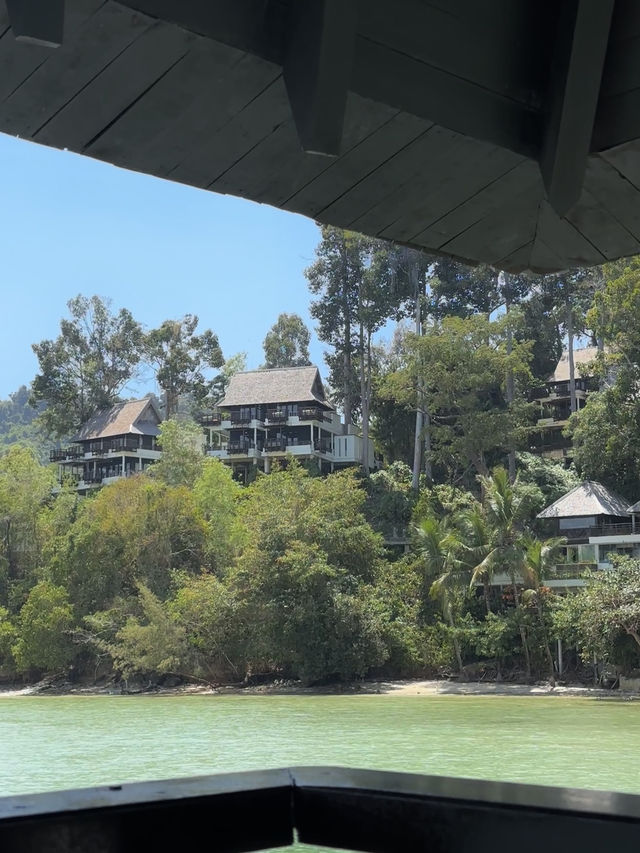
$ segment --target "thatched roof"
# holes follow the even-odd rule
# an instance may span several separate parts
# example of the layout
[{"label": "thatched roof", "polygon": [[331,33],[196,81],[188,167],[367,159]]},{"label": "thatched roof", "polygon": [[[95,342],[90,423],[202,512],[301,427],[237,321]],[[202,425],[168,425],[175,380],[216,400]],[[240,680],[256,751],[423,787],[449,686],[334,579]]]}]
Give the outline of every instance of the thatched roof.
[{"label": "thatched roof", "polygon": [[324,390],[318,369],[315,365],[305,367],[283,368],[250,371],[236,374],[231,379],[224,398],[217,404],[221,407],[227,407],[292,403],[315,402],[328,409],[334,408],[326,401]]},{"label": "thatched roof", "polygon": [[141,400],[119,403],[106,410],[99,412],[83,425],[73,440],[80,441],[112,437],[129,434],[148,435],[154,436],[159,434],[159,424],[162,418],[154,402],[150,397]]},{"label": "thatched roof", "polygon": [[637,501],[637,502],[630,506],[629,506],[627,511],[631,514],[639,514],[640,512],[640,501]]},{"label": "thatched roof", "polygon": [[[574,361],[576,377],[587,375],[580,371],[579,366],[584,365],[592,361],[596,358],[598,351],[598,347],[592,346],[574,350]],[[548,381],[555,382],[569,381],[569,363],[568,354],[565,350],[562,355],[553,374]]]},{"label": "thatched roof", "polygon": [[585,481],[564,495],[548,507],[541,511],[537,517],[541,519],[597,516],[601,515],[614,516],[629,516],[628,501],[596,481]]}]

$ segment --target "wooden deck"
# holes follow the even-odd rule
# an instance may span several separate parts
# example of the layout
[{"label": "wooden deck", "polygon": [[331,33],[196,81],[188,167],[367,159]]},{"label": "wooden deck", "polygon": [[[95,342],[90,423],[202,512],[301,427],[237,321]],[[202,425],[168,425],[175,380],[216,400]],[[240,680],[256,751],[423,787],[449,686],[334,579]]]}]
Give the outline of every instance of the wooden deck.
[{"label": "wooden deck", "polygon": [[[0,131],[203,189],[240,196],[303,214],[323,222],[501,268],[549,271],[640,253],[640,4],[629,0],[566,0],[576,11],[569,24],[558,19],[558,4],[550,0],[305,0],[305,6],[330,10],[337,20],[325,19],[322,44],[314,42],[315,31],[304,19],[291,39],[291,0],[127,0],[67,0],[63,44],[56,49],[16,40],[5,0],[0,0]],[[329,150],[337,137],[339,156],[309,153],[315,142]],[[304,36],[311,43],[307,50],[293,50]],[[26,0],[10,0],[11,14]]]}]

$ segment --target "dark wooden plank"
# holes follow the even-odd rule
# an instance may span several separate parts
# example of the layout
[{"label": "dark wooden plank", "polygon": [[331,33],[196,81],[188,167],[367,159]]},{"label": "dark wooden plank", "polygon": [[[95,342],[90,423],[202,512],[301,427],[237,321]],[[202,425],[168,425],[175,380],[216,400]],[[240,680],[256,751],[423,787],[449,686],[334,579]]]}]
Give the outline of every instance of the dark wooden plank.
[{"label": "dark wooden plank", "polygon": [[203,144],[189,152],[183,161],[167,174],[169,178],[204,187],[210,187],[229,169],[243,158],[249,151],[272,133],[281,124],[290,118],[290,108],[281,74],[242,109],[212,137],[205,139]]},{"label": "dark wooden plank", "polygon": [[640,34],[634,38],[629,38],[615,50],[609,50],[602,77],[601,96],[608,97],[623,93],[640,87]]},{"label": "dark wooden plank", "polygon": [[579,202],[566,217],[570,223],[581,233],[609,260],[628,255],[640,253],[640,242],[605,208],[585,189],[582,194]]},{"label": "dark wooden plank", "polygon": [[149,89],[177,62],[187,53],[197,37],[170,25],[156,23],[124,51],[62,109],[51,118],[34,136],[37,141],[45,144],[62,146],[81,151],[139,97]]},{"label": "dark wooden plank", "polygon": [[485,263],[494,264],[532,240],[535,236],[537,217],[537,196],[534,190],[530,189],[495,210],[463,232],[441,246],[442,250],[448,254],[465,257]]},{"label": "dark wooden plank", "polygon": [[382,199],[391,194],[406,175],[416,173],[428,152],[450,143],[455,137],[454,133],[438,126],[434,125],[395,154],[373,172],[364,178],[331,204],[317,214],[322,221],[328,221],[343,227],[347,227]]},{"label": "dark wooden plank", "polygon": [[307,153],[335,156],[340,154],[348,88],[350,80],[353,58],[356,18],[356,0],[306,0],[306,2],[292,4],[283,67],[283,74],[293,116],[302,148]]},{"label": "dark wooden plank", "polygon": [[86,20],[79,30],[76,38],[69,39],[38,68],[25,81],[2,105],[1,120],[3,132],[31,136],[72,99],[78,91],[87,85],[130,44],[149,28],[152,21],[117,4],[105,4]]},{"label": "dark wooden plank", "polygon": [[460,164],[478,156],[478,143],[471,139],[458,134],[450,136],[448,131],[443,141],[438,133],[430,132],[424,139],[421,149],[422,155],[418,160],[413,172],[408,171],[389,193],[384,195],[369,209],[352,222],[349,227],[357,231],[378,234],[384,230],[397,216],[405,213],[408,207],[430,195],[445,172],[449,175],[454,174]]},{"label": "dark wooden plank", "polygon": [[267,3],[263,0],[216,0],[210,3],[199,0],[126,0],[128,6],[155,18],[176,24],[185,29],[226,45],[282,65],[285,21],[281,3]]},{"label": "dark wooden plank", "polygon": [[64,10],[65,0],[10,0],[6,0],[6,5],[9,15],[13,34],[17,41],[23,43],[34,44],[52,48],[58,48],[62,43],[64,24]]},{"label": "dark wooden plank", "polygon": [[387,104],[453,130],[508,149],[527,156],[538,156],[542,126],[538,113],[524,105],[495,93],[362,37],[357,37],[351,89],[361,95]]},{"label": "dark wooden plank", "polygon": [[640,36],[640,4],[635,0],[616,0],[610,34],[610,43],[618,49],[619,43]]},{"label": "dark wooden plank", "polygon": [[560,218],[548,202],[544,201],[540,204],[537,227],[537,237],[552,251],[562,258],[566,267],[600,264],[606,260],[605,256],[591,243],[566,219]]},{"label": "dark wooden plank", "polygon": [[[361,36],[454,76],[480,86],[502,96],[530,104],[532,91],[540,88],[543,63],[540,56],[546,18],[543,4],[515,3],[511,0],[490,0],[455,8],[445,1],[440,7],[422,0],[403,0],[401,12],[391,15],[388,0],[366,0],[362,4],[357,29]],[[501,49],[495,49],[499,40]]]},{"label": "dark wooden plank", "polygon": [[599,158],[608,163],[636,187],[640,190],[640,140],[634,140],[634,141],[618,147],[614,149],[600,153]]},{"label": "dark wooden plank", "polygon": [[542,197],[542,188],[540,175],[537,164],[530,160],[525,160],[489,185],[467,199],[456,208],[431,224],[427,228],[412,236],[411,240],[421,245],[428,245],[435,249],[441,247],[495,210],[499,209],[514,197],[523,193],[530,188],[538,187],[539,197]]},{"label": "dark wooden plank", "polygon": [[601,99],[598,106],[591,145],[591,151],[600,152],[640,138],[640,88],[620,94]]},{"label": "dark wooden plank", "polygon": [[389,118],[380,128],[352,150],[344,155],[315,179],[284,202],[282,206],[286,209],[316,217],[319,211],[325,208],[374,171],[396,153],[414,140],[430,126],[424,121],[413,116],[393,112],[387,107]]},{"label": "dark wooden plank", "polygon": [[[179,136],[186,148],[185,131],[189,131],[189,136],[196,132],[193,124],[188,121],[189,114],[196,109],[202,123],[214,115],[218,120],[214,130],[231,117],[228,109],[212,109],[212,104],[227,104],[228,80],[245,55],[239,51],[199,37],[188,53],[183,57],[147,92],[120,115],[118,119],[95,138],[90,147],[91,156],[106,160],[126,154],[130,167],[143,169],[151,164],[151,169],[161,171],[163,161],[152,156],[153,144],[162,138],[164,147],[170,148],[170,134],[180,129]],[[210,81],[210,87],[193,98],[193,93],[198,91],[198,84],[205,79]],[[176,160],[171,160],[171,167],[176,166]]]},{"label": "dark wooden plank", "polygon": [[[301,150],[295,124],[291,120],[285,122],[215,182],[213,189],[223,192],[236,192],[236,181],[252,188],[252,196],[256,201],[279,205],[331,166],[332,160],[322,157],[306,154]],[[358,146],[381,126],[389,120],[390,108],[369,103],[351,93],[348,98],[342,142],[343,153],[347,153]]]},{"label": "dark wooden plank", "polygon": [[585,187],[601,206],[620,222],[635,238],[640,240],[640,193],[634,184],[618,172],[614,167],[599,156],[591,156],[588,162],[585,183]]},{"label": "dark wooden plank", "polygon": [[[0,103],[10,95],[42,64],[55,56],[51,49],[40,45],[20,43],[14,37],[10,29],[6,29],[0,41]],[[65,14],[65,39],[70,40],[74,39],[77,32],[105,1],[103,0],[67,0]],[[3,13],[2,21],[8,22],[5,4],[0,3]]]},{"label": "dark wooden plank", "polygon": [[540,165],[549,203],[562,217],[579,199],[583,184],[587,158],[590,149],[614,0],[568,0],[560,6],[557,40],[551,76],[550,109],[540,157]]},{"label": "dark wooden plank", "polygon": [[495,266],[499,269],[511,272],[520,272],[529,269],[531,254],[533,246],[533,240],[519,247],[509,254],[498,260]]},{"label": "dark wooden plank", "polygon": [[401,241],[409,240],[416,233],[416,225],[423,229],[457,207],[471,196],[488,186],[522,162],[522,158],[506,150],[491,146],[484,146],[482,156],[472,150],[470,156],[458,164],[455,170],[450,172],[442,169],[426,189],[419,181],[416,194],[409,188],[401,216],[380,232],[380,236]]},{"label": "dark wooden plank", "polygon": [[[138,100],[113,124],[98,137],[88,150],[91,155],[107,160],[112,156],[126,157],[128,167],[168,178],[185,159],[200,157],[207,166],[207,152],[211,139],[280,74],[279,67],[225,46],[199,39],[192,50],[142,98]],[[203,89],[192,73],[196,67],[209,74],[207,87]],[[208,173],[199,185],[209,181]]]}]

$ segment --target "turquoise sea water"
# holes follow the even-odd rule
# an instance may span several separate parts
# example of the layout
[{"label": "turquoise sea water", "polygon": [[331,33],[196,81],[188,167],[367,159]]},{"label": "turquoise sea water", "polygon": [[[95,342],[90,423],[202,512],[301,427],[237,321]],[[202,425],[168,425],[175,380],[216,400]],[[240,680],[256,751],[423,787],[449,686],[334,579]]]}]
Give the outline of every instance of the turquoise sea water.
[{"label": "turquoise sea water", "polygon": [[394,696],[195,696],[175,697],[0,697],[0,795],[292,765],[327,764],[566,786],[597,788],[640,793],[640,703],[597,699],[548,697]]}]

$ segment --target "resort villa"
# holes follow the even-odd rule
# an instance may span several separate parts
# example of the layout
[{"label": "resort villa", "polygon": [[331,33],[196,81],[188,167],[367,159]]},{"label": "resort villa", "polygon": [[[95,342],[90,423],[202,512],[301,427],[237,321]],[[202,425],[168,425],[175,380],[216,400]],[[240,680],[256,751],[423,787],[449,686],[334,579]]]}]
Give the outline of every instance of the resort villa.
[{"label": "resort villa", "polygon": [[611,569],[611,555],[640,556],[640,502],[630,505],[624,498],[597,482],[585,481],[539,513],[537,518],[550,521],[555,535],[563,537],[567,542],[562,547],[563,560],[555,568],[553,576],[544,583],[551,587],[583,586],[585,571]]},{"label": "resort villa", "polygon": [[100,412],[88,420],[74,437],[70,446],[50,451],[50,460],[59,464],[60,481],[69,478],[76,482],[78,491],[82,493],[121,478],[143,471],[162,455],[156,444],[162,418],[154,398],[119,403],[106,410]]},{"label": "resort villa", "polygon": [[[572,445],[571,438],[563,435],[563,430],[567,426],[571,411],[570,374],[568,353],[564,352],[554,371],[545,384],[532,393],[531,399],[540,405],[536,429],[530,450],[546,458],[569,461],[572,456]],[[589,393],[597,389],[597,382],[593,376],[586,375],[581,369],[597,356],[597,347],[586,347],[574,351],[576,410],[583,408]]]},{"label": "resort villa", "polygon": [[[360,464],[362,459],[362,437],[356,426],[343,424],[339,415],[327,400],[318,368],[314,366],[254,370],[237,374],[231,378],[224,398],[220,400],[215,411],[201,420],[207,434],[207,453],[231,466],[238,478],[246,482],[253,470],[271,471],[272,463],[293,457],[301,461],[314,461],[322,473],[329,473],[341,468]],[[371,471],[376,465],[373,444],[370,440],[367,447],[367,466]]]}]

